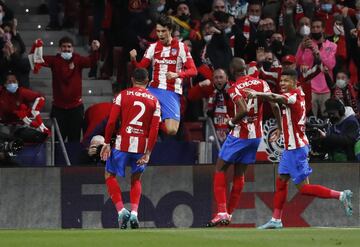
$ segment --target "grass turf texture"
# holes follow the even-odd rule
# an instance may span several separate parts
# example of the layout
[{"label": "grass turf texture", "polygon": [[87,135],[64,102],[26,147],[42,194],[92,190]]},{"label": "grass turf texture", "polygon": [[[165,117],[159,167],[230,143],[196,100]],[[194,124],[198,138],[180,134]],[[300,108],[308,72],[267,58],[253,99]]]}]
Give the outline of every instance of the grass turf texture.
[{"label": "grass turf texture", "polygon": [[300,246],[311,247],[322,246],[326,247],[333,246],[360,246],[360,228],[289,228],[278,230],[268,230],[224,228],[218,228],[214,229],[151,229],[129,230],[119,230],[115,229],[107,230],[0,230],[0,247],[6,247],[34,246],[39,247],[47,246],[52,247],[62,246],[67,247],[103,247],[122,246],[127,247],[134,246],[139,247],[143,246],[156,247],[168,246],[175,247],[203,246],[208,247],[232,246],[271,247],[287,247]]}]

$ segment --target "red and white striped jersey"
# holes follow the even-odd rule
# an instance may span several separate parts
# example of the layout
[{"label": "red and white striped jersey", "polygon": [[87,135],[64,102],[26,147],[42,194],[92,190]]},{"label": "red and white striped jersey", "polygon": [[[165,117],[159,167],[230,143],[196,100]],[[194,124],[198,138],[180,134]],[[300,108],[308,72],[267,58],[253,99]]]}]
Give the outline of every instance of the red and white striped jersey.
[{"label": "red and white striped jersey", "polygon": [[160,119],[160,106],[157,98],[145,89],[137,87],[133,87],[125,90],[118,94],[114,100],[114,101],[106,128],[105,133],[105,143],[109,143],[115,127],[116,121],[120,121],[121,122],[116,139],[115,148],[121,151],[135,153],[144,153],[148,150],[151,151],[155,144],[158,132]]},{"label": "red and white striped jersey", "polygon": [[[151,63],[153,67],[152,74],[152,80],[149,85],[152,87],[172,91],[179,94],[182,94],[182,82],[183,78],[195,76],[197,73],[196,67],[189,51],[186,45],[176,39],[172,39],[170,46],[165,46],[159,41],[151,44],[146,51],[142,60],[138,63],[135,61],[131,61],[136,67],[147,68]],[[179,78],[168,80],[166,78],[166,72],[175,72],[179,74]]]},{"label": "red and white striped jersey", "polygon": [[286,97],[287,104],[281,106],[283,130],[284,134],[285,149],[290,150],[302,147],[309,143],[305,133],[306,114],[305,101],[305,95],[301,89],[298,88],[286,93],[281,94]]},{"label": "red and white striped jersey", "polygon": [[241,98],[244,98],[247,104],[248,114],[243,118],[240,121],[230,133],[232,135],[239,138],[246,139],[261,138],[263,133],[262,128],[263,105],[263,101],[257,98],[247,99],[246,93],[242,90],[247,89],[251,89],[260,92],[271,92],[269,87],[266,81],[249,76],[243,76],[234,83],[228,91],[231,97],[235,104],[235,113],[237,112],[237,108],[236,101]]}]

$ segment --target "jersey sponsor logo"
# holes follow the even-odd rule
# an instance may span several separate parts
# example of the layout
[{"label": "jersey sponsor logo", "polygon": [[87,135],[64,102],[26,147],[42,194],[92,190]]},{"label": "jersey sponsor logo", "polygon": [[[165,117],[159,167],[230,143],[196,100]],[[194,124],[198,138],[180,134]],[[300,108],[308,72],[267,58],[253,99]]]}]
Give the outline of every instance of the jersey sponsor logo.
[{"label": "jersey sponsor logo", "polygon": [[125,133],[132,134],[144,134],[144,131],[141,129],[135,128],[131,126],[127,126],[125,130],[127,132]]},{"label": "jersey sponsor logo", "polygon": [[249,86],[254,85],[258,85],[262,83],[261,81],[257,80],[248,80],[250,81],[246,81],[242,83],[237,84],[236,86],[238,89],[242,89]]},{"label": "jersey sponsor logo", "polygon": [[140,97],[151,99],[154,99],[154,96],[145,92],[141,92],[127,91],[127,95],[135,96]]},{"label": "jersey sponsor logo", "polygon": [[178,62],[175,60],[165,59],[159,60],[161,59],[155,59],[155,61],[154,59],[155,63],[161,64],[172,65],[170,64],[175,64]]}]

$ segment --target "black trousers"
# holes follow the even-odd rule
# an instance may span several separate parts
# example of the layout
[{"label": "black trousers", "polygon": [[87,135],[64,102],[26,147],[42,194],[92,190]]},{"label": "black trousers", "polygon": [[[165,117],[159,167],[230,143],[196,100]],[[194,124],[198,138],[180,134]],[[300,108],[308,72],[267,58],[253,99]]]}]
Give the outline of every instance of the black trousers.
[{"label": "black trousers", "polygon": [[67,139],[68,142],[80,142],[82,126],[83,126],[84,112],[84,107],[85,106],[81,105],[80,106],[73,108],[69,109],[65,109],[59,108],[55,106],[52,106],[51,115],[52,118],[56,118],[58,123],[61,134],[64,141]]}]

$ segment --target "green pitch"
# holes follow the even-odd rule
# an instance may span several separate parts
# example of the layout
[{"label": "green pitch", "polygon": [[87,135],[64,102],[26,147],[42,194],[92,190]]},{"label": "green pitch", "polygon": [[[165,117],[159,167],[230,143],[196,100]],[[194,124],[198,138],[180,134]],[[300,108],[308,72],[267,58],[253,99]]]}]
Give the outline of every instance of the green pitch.
[{"label": "green pitch", "polygon": [[241,246],[254,247],[287,247],[300,246],[304,247],[331,246],[357,247],[360,246],[360,228],[290,228],[279,230],[267,230],[222,228],[216,229],[162,229],[120,230],[115,229],[109,230],[0,230],[0,247],[41,247],[45,246],[52,247],[110,247],[114,246],[119,247],[139,247],[143,246],[156,247],[170,246],[171,247],[188,247],[192,246],[201,247]]}]

